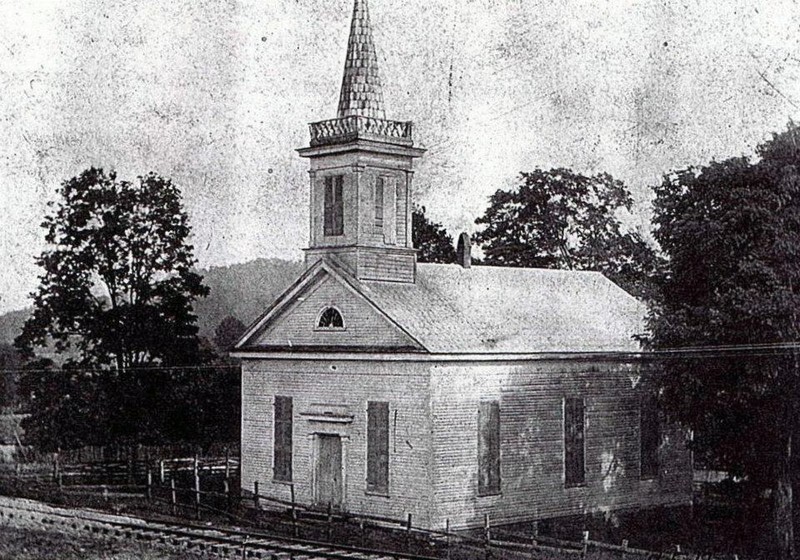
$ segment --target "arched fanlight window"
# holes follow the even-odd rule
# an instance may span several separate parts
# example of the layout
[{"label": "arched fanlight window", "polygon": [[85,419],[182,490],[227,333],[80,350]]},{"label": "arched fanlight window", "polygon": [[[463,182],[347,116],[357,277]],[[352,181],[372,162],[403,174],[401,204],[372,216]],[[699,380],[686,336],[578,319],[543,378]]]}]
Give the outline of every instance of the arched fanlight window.
[{"label": "arched fanlight window", "polygon": [[344,322],[341,314],[335,307],[327,307],[320,313],[316,328],[327,329],[344,329]]}]

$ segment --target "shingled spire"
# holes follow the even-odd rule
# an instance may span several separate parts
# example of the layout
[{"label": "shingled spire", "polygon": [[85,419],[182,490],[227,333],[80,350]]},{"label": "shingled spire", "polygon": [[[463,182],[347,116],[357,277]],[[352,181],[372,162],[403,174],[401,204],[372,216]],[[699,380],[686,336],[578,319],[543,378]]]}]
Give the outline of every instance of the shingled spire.
[{"label": "shingled spire", "polygon": [[355,0],[354,5],[346,59],[338,109],[338,118],[357,116],[385,119],[382,87],[379,75],[376,52],[371,29],[367,0]]}]

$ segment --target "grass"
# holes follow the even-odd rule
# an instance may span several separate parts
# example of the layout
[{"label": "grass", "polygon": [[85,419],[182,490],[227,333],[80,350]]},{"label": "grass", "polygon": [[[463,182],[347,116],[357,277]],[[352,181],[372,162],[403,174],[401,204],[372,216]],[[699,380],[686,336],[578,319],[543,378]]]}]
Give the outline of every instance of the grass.
[{"label": "grass", "polygon": [[0,560],[183,560],[207,560],[208,556],[183,551],[177,552],[157,548],[140,543],[95,539],[85,536],[66,535],[61,533],[1,526],[0,531]]}]

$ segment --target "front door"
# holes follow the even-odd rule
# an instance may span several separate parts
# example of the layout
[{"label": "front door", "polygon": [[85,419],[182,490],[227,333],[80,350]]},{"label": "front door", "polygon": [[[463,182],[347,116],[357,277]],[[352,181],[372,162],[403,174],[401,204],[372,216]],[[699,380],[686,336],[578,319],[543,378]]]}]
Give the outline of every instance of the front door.
[{"label": "front door", "polygon": [[342,453],[342,445],[340,436],[336,435],[318,434],[316,438],[317,449],[315,471],[315,478],[314,501],[316,506],[325,508],[329,506],[333,509],[341,509],[343,492]]}]

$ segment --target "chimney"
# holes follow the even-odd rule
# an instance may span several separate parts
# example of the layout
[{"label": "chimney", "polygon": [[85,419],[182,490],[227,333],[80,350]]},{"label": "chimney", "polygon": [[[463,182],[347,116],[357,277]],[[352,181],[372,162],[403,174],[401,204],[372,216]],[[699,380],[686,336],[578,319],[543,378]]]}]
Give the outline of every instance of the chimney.
[{"label": "chimney", "polygon": [[459,235],[456,252],[457,254],[457,263],[464,268],[471,268],[471,244],[469,235],[465,232],[463,232]]}]

